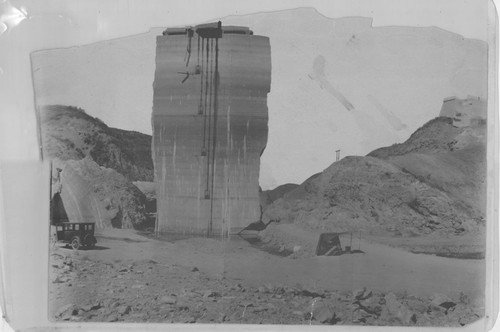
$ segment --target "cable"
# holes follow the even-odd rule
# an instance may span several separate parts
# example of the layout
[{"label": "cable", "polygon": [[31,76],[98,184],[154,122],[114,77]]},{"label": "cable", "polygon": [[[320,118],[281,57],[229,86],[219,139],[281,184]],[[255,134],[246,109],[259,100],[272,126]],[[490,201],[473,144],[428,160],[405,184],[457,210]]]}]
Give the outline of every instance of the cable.
[{"label": "cable", "polygon": [[216,139],[217,137],[217,118],[218,108],[217,110],[219,77],[218,68],[218,38],[215,38],[216,43],[215,50],[215,70],[213,82],[214,88],[214,100],[213,113],[214,121],[213,138],[212,145],[213,143],[212,153],[213,157],[212,158],[212,177],[211,198],[211,213],[209,229],[209,234],[212,234],[213,213],[214,193],[215,168]]},{"label": "cable", "polygon": [[197,53],[197,64],[199,67],[200,61],[200,37],[198,34],[198,38]]},{"label": "cable", "polygon": [[[205,88],[204,109],[204,115],[203,136],[202,155],[206,155],[206,145],[205,147],[206,139],[206,132],[207,112],[207,103],[208,83],[209,85],[208,78],[208,73],[209,43],[207,38],[206,49],[206,58],[205,79]],[[204,41],[205,37],[203,40]]]},{"label": "cable", "polygon": [[[190,59],[191,53],[191,43],[194,32],[193,31],[190,27],[188,30],[187,28],[188,39],[188,43],[185,56],[186,67],[188,67]],[[187,58],[187,62],[186,60]]]},{"label": "cable", "polygon": [[[201,115],[203,114],[203,80],[204,76],[203,69],[203,53],[204,39],[202,39],[202,54],[201,69],[200,74],[201,72],[200,87],[200,98],[198,110],[198,114]],[[199,67],[200,47],[200,37],[198,37],[198,65]]]},{"label": "cable", "polygon": [[213,40],[214,39],[210,38],[210,74],[209,97],[208,120],[207,148],[207,184],[206,188],[207,192],[209,190],[210,168],[210,140],[211,128],[212,106],[212,100],[213,66]]}]

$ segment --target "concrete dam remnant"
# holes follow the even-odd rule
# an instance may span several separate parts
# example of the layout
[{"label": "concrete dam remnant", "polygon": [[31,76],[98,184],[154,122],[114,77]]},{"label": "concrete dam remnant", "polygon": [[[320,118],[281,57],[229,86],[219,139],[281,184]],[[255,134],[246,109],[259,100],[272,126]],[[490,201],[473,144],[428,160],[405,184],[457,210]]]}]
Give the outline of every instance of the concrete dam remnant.
[{"label": "concrete dam remnant", "polygon": [[271,59],[269,37],[254,35],[248,27],[222,26],[221,22],[182,28],[168,28],[157,40],[152,119],[153,135],[152,149],[158,205],[156,232],[216,236],[225,236],[236,233],[252,222],[260,220],[259,187],[259,177],[260,157],[267,143],[268,125],[267,95],[270,90],[271,74]]},{"label": "concrete dam remnant", "polygon": [[453,119],[453,125],[457,127],[471,126],[485,124],[487,117],[487,101],[479,97],[469,95],[466,99],[461,99],[455,96],[445,98],[440,112],[440,116],[449,117]]}]

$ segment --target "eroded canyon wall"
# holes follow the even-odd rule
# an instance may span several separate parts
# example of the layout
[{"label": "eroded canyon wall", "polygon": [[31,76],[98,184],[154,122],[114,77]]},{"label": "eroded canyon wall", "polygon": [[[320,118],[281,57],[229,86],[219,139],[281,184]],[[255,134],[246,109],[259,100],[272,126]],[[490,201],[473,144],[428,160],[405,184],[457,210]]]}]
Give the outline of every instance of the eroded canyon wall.
[{"label": "eroded canyon wall", "polygon": [[153,132],[153,157],[158,209],[156,231],[189,234],[226,235],[237,232],[250,223],[260,220],[259,187],[259,177],[260,157],[267,143],[268,123],[267,95],[270,90],[271,72],[270,42],[267,37],[254,35],[247,27],[223,27],[214,24],[184,29],[167,29],[157,40],[152,122]]},{"label": "eroded canyon wall", "polygon": [[52,224],[63,222],[94,222],[97,228],[132,228],[141,229],[147,226],[144,212],[146,200],[145,196],[121,174],[110,168],[101,167],[89,157],[78,160],[68,160],[52,159]]}]

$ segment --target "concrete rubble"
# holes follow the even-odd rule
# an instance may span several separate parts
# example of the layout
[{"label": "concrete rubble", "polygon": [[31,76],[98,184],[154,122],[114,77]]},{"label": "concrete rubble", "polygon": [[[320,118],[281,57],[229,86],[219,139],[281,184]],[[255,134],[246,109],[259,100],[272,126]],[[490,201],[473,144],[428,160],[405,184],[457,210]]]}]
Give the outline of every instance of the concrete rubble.
[{"label": "concrete rubble", "polygon": [[[154,322],[191,323],[301,324],[310,325],[373,325],[416,326],[462,326],[474,321],[483,315],[481,307],[469,303],[465,296],[455,299],[442,294],[435,294],[426,298],[403,293],[377,291],[364,288],[353,291],[343,291],[311,289],[297,285],[292,287],[281,284],[267,284],[256,287],[232,280],[211,278],[198,268],[159,264],[151,260],[138,261],[131,266],[121,262],[111,264],[87,260],[77,255],[68,256],[53,254],[50,259],[55,277],[52,282],[52,289],[57,295],[71,288],[74,293],[71,303],[62,304],[53,310],[53,319],[61,321]],[[170,283],[161,283],[167,277]],[[139,284],[145,287],[133,287]],[[162,284],[161,288],[154,286]]]}]

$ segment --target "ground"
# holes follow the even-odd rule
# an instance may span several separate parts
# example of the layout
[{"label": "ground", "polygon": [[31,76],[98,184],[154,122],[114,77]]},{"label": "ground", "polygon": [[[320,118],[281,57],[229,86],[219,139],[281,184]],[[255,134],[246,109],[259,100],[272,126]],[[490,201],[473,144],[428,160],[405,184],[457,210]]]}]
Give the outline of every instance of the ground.
[{"label": "ground", "polygon": [[96,248],[76,251],[58,244],[52,245],[50,259],[49,314],[51,320],[197,323],[309,324],[453,326],[461,326],[476,320],[484,315],[484,259],[459,259],[412,253],[397,247],[397,240],[386,246],[379,238],[365,235],[353,248],[361,252],[339,256],[292,258],[273,254],[238,237],[227,240],[199,238],[181,239],[155,239],[130,230],[109,229],[98,231]]}]

